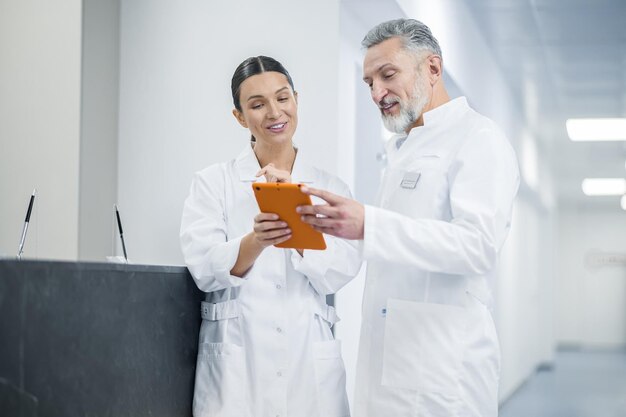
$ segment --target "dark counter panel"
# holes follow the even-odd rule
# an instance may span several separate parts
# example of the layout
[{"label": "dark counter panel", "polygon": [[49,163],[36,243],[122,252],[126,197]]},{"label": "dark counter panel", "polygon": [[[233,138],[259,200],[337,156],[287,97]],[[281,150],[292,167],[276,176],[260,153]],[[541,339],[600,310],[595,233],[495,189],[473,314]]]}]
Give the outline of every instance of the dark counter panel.
[{"label": "dark counter panel", "polygon": [[99,416],[132,417],[151,416],[190,417],[199,326],[199,304],[203,297],[185,268],[131,265],[59,262],[15,261],[2,260],[0,264],[0,416],[74,417]]}]

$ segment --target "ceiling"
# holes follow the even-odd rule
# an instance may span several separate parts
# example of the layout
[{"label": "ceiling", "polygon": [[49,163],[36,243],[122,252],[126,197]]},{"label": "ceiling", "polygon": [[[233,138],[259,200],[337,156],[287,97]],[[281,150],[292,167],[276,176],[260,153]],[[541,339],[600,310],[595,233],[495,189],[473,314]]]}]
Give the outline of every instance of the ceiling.
[{"label": "ceiling", "polygon": [[538,140],[538,150],[550,155],[550,169],[554,177],[555,191],[560,204],[600,204],[619,205],[619,197],[586,197],[581,193],[581,180],[586,177],[626,177],[626,146],[623,142],[574,143],[569,140],[565,128],[565,119],[575,117],[626,117],[626,0],[469,0],[464,2],[468,6],[512,89],[519,98],[534,135]]}]

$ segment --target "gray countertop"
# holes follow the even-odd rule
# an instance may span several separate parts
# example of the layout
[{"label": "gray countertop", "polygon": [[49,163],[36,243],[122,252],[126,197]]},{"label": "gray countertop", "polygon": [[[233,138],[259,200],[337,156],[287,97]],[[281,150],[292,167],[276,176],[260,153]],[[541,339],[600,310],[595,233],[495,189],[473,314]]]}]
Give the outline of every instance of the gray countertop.
[{"label": "gray countertop", "polygon": [[176,274],[183,273],[188,269],[184,266],[159,265],[131,264],[108,262],[81,262],[54,260],[44,260],[24,259],[19,261],[13,258],[0,258],[0,265],[4,265],[7,268],[14,268],[20,266],[24,268],[28,268],[35,267],[40,268],[50,266],[50,267],[76,270],[83,271],[116,271],[145,272],[174,273]]}]

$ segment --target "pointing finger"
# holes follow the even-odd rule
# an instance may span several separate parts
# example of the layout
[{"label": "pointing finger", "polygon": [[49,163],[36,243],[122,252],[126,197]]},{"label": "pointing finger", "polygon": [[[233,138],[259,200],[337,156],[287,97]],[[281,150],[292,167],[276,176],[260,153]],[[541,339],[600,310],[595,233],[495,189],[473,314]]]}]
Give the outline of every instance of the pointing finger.
[{"label": "pointing finger", "polygon": [[341,202],[344,198],[337,195],[324,190],[322,190],[306,186],[302,186],[301,191],[306,194],[316,196],[322,199],[328,203],[332,206],[336,205]]}]

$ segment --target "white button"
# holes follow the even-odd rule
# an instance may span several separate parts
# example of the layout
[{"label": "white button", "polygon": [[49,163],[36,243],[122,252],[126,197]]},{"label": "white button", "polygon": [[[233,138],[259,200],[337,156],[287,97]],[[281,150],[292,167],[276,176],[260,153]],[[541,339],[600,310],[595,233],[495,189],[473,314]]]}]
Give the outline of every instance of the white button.
[{"label": "white button", "polygon": [[278,377],[282,377],[282,372],[280,371],[278,371],[277,374]]},{"label": "white button", "polygon": [[279,284],[276,284],[276,289],[280,289],[283,287]]},{"label": "white button", "polygon": [[282,329],[279,327],[277,329],[276,327],[276,331],[279,333],[282,333]]}]

